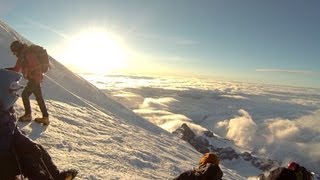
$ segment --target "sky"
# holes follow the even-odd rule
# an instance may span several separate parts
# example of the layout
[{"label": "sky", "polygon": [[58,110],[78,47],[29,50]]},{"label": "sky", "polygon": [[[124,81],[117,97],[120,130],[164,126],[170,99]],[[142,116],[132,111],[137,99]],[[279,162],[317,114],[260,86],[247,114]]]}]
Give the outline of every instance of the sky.
[{"label": "sky", "polygon": [[320,48],[320,25],[318,21],[320,13],[317,9],[320,5],[319,1],[314,0],[306,2],[300,1],[269,1],[265,2],[255,1],[207,1],[198,2],[189,0],[185,1],[149,1],[145,0],[127,1],[84,1],[80,0],[76,2],[66,1],[19,1],[15,0],[7,1],[1,0],[0,18],[32,42],[45,46],[50,54],[59,61],[79,72],[88,71],[98,73],[122,73],[146,75],[159,75],[193,77],[208,77],[235,81],[264,83],[306,87],[320,87]]}]

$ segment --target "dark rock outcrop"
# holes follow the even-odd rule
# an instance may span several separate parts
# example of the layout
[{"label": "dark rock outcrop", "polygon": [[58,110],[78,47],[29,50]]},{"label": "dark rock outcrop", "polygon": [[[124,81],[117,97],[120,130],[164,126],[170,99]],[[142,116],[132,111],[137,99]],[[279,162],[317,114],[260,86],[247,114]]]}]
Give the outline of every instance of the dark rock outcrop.
[{"label": "dark rock outcrop", "polygon": [[194,132],[188,127],[186,123],[182,124],[180,128],[179,128],[173,132],[172,133],[176,135],[185,141],[189,143],[198,151],[204,154],[205,153],[209,152],[209,144],[208,140],[201,136],[196,136]]},{"label": "dark rock outcrop", "polygon": [[217,154],[221,160],[229,160],[242,158],[243,160],[251,162],[252,165],[264,171],[267,171],[279,165],[276,161],[269,159],[265,159],[257,157],[248,152],[238,153],[232,148],[230,147],[215,147],[209,143],[209,141],[205,138],[215,138],[214,134],[210,131],[207,131],[203,132],[204,136],[196,136],[194,132],[188,127],[186,123],[184,123],[177,129],[173,132],[172,133],[176,135],[185,141],[191,144],[195,149],[201,153],[213,152]]}]

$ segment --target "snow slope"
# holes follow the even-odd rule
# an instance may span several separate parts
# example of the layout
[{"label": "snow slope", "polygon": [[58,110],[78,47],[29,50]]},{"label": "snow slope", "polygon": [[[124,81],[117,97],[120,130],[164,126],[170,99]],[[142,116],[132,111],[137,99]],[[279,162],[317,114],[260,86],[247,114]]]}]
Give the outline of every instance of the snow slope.
[{"label": "snow slope", "polygon": [[[181,172],[195,166],[201,155],[197,152],[188,144],[169,133],[140,117],[105,94],[82,78],[76,75],[55,60],[51,58],[51,69],[47,74],[43,82],[43,92],[49,112],[51,123],[47,128],[33,122],[29,123],[18,123],[19,127],[26,132],[29,137],[43,145],[47,149],[58,166],[62,168],[77,168],[80,172],[77,179],[170,179],[176,176]],[[1,59],[0,66],[1,68],[13,66],[15,62],[15,57],[10,53],[9,46],[13,40],[18,39],[25,42],[29,42],[4,23],[0,21],[0,51]],[[224,179],[245,179],[233,171],[222,166],[224,174]],[[39,116],[40,112],[34,99],[32,100],[33,116]],[[19,99],[16,106],[17,114],[22,116],[23,110],[21,99]]]}]

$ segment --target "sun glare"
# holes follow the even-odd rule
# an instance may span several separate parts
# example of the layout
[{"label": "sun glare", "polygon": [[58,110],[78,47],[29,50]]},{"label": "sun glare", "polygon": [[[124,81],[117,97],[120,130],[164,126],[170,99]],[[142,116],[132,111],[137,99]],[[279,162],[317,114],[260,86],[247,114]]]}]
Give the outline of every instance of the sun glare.
[{"label": "sun glare", "polygon": [[91,29],[92,30],[87,30],[75,35],[69,42],[66,48],[64,48],[62,53],[61,58],[67,65],[71,66],[77,70],[82,72],[103,73],[109,73],[113,71],[118,70],[124,67],[126,62],[127,56],[125,49],[121,44],[121,41],[114,35],[105,30]]}]

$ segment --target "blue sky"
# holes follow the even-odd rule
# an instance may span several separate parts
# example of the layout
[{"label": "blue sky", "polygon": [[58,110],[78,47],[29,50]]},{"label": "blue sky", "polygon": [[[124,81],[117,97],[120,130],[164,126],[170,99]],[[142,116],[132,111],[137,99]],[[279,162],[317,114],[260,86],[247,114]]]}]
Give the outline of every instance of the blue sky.
[{"label": "blue sky", "polygon": [[[250,1],[212,0],[196,1],[186,0],[182,1],[170,0],[152,1],[148,0],[98,1],[60,1],[19,1],[15,0],[7,1],[0,0],[0,18],[32,42],[45,46],[52,55],[62,61],[58,47],[63,47],[68,41],[72,41],[73,35],[90,27],[104,29],[109,34],[116,36],[126,51],[126,72],[133,73],[174,75],[178,74],[191,77],[202,76],[209,76],[215,78],[238,81],[256,82],[320,88],[320,22],[320,1],[313,0],[309,1],[275,1]],[[107,66],[113,63],[110,56],[106,60],[97,56],[100,61],[108,62],[103,66]],[[114,65],[112,70],[116,71],[118,66]],[[104,50],[105,54],[112,51]]]}]

